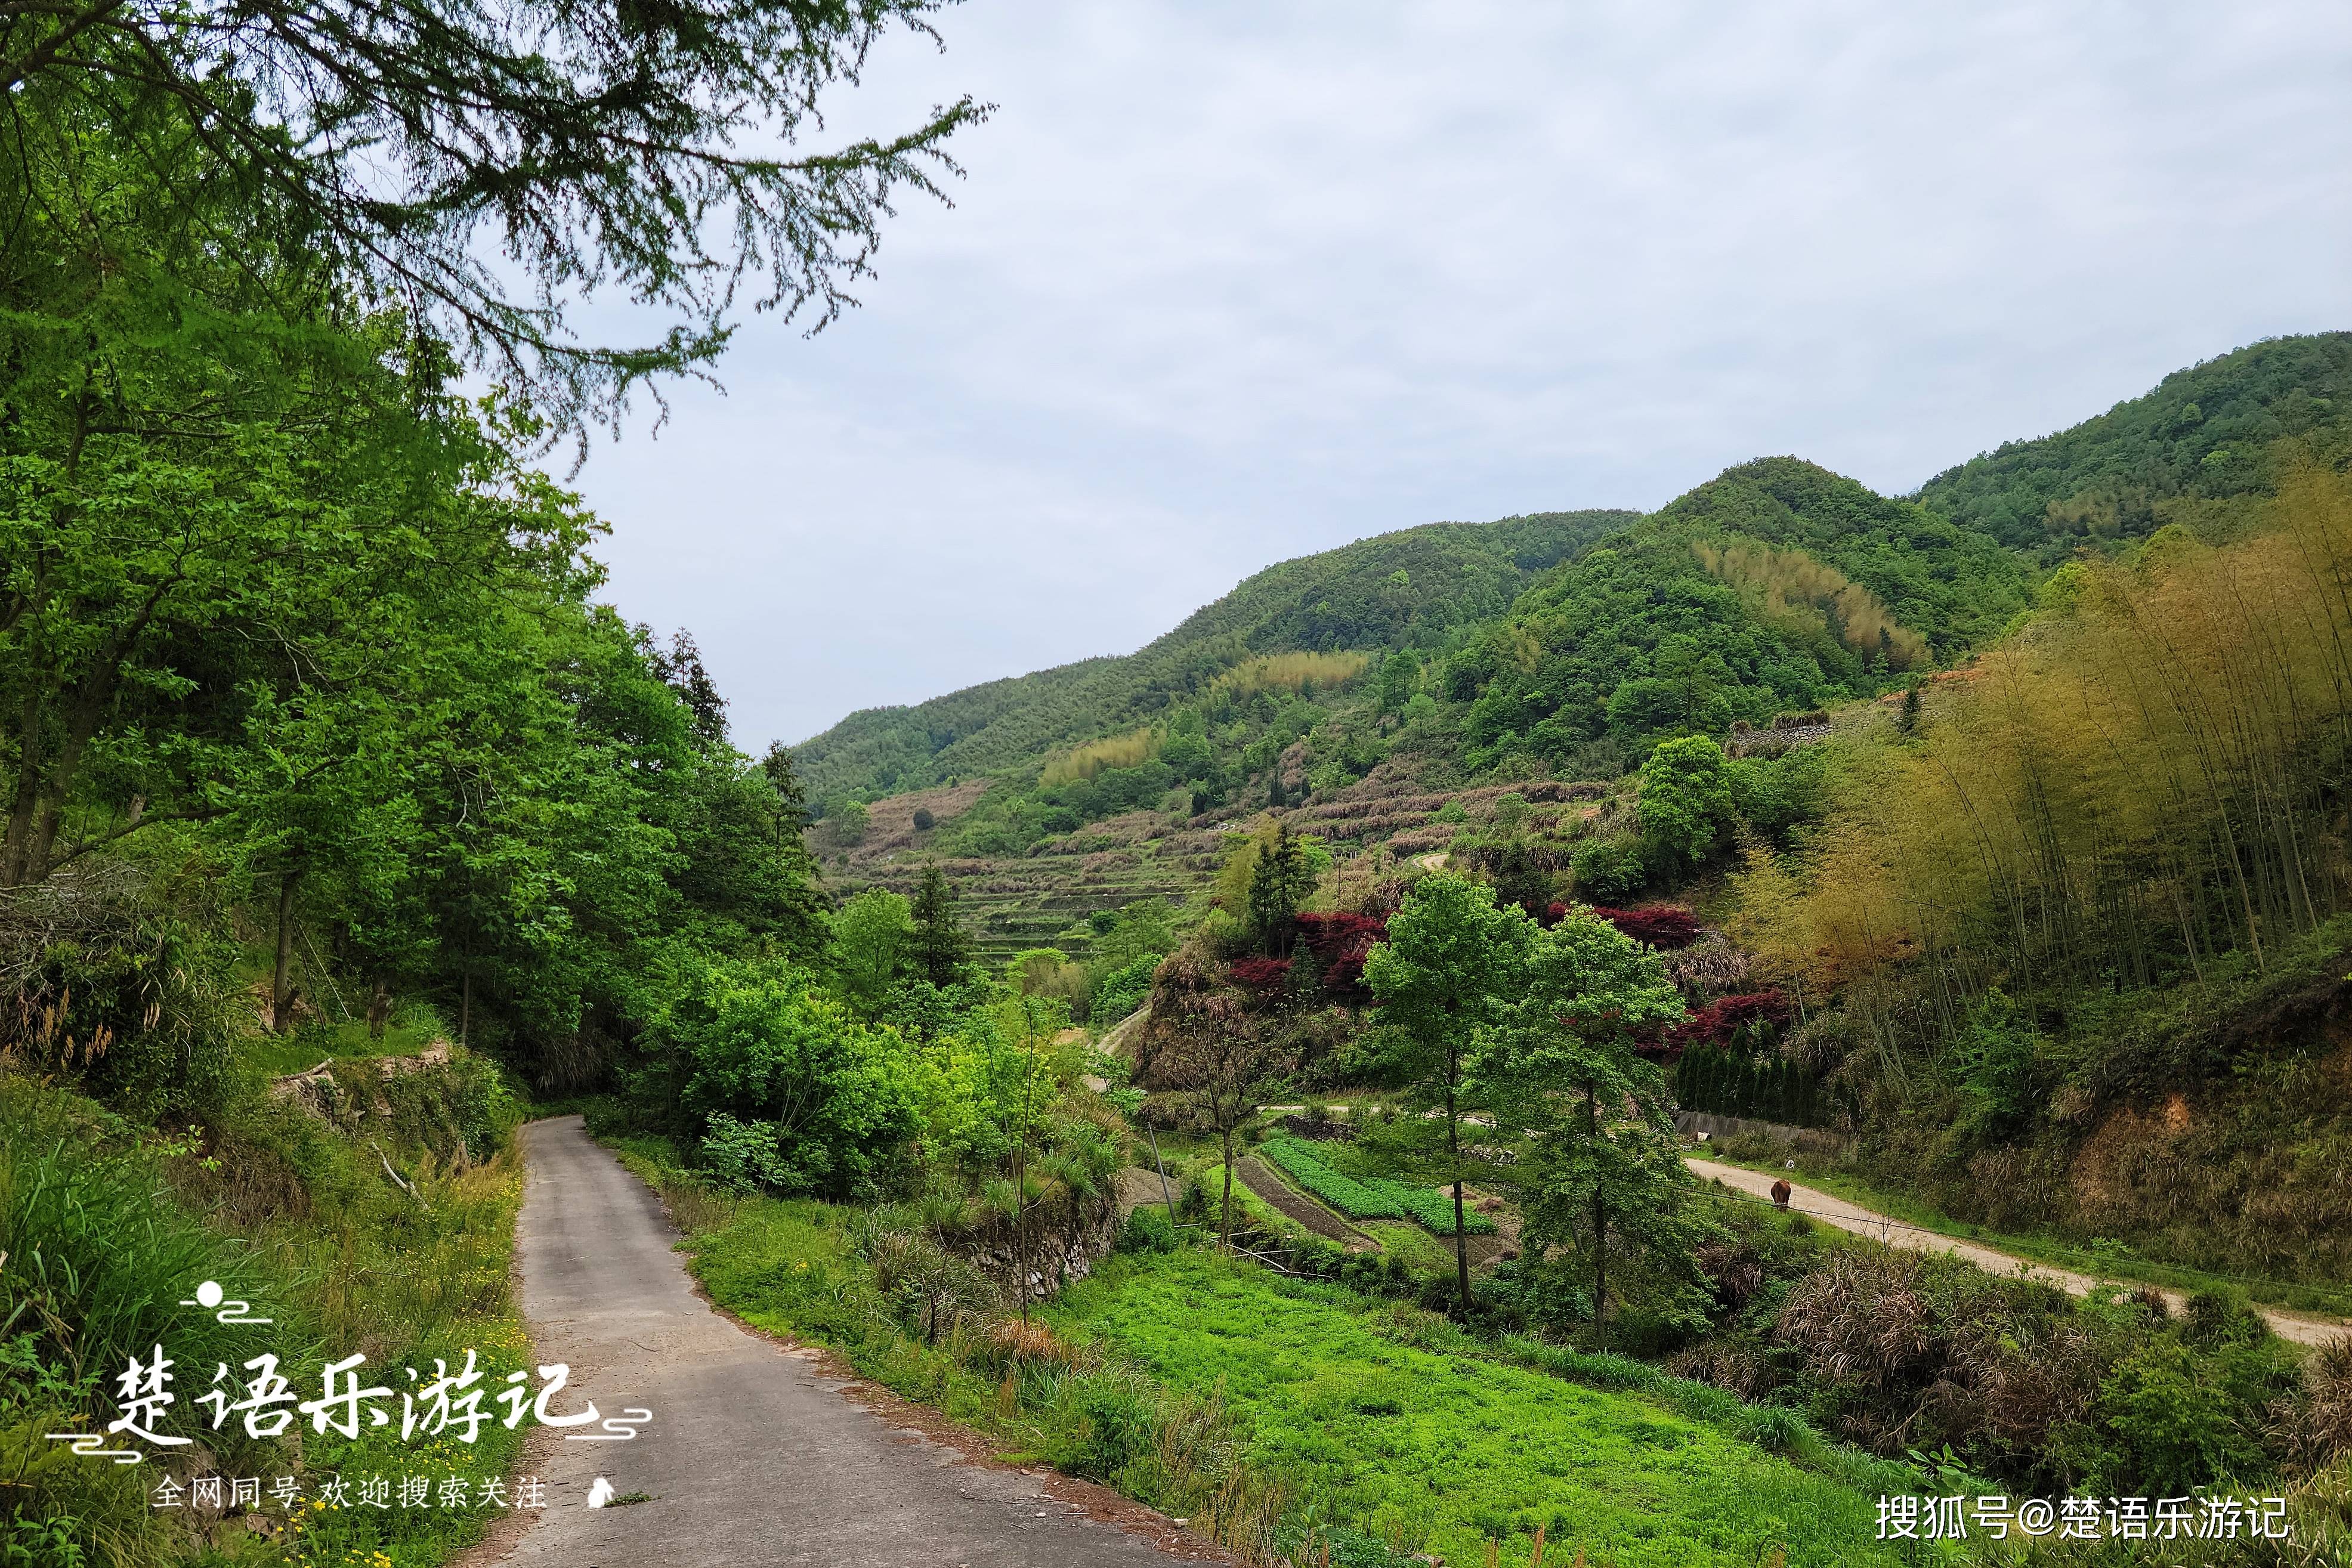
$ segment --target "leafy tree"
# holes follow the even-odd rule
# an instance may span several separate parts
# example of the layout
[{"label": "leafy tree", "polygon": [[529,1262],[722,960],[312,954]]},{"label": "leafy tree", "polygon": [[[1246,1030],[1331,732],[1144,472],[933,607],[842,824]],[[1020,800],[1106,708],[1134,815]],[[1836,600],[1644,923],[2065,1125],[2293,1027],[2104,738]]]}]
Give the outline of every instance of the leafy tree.
[{"label": "leafy tree", "polygon": [[915,1130],[917,1101],[897,1039],[859,1023],[817,988],[807,973],[779,964],[706,962],[695,967],[651,1030],[655,1046],[679,1059],[685,1108],[705,1124],[699,1150],[706,1164],[730,1185],[835,1198],[871,1197],[888,1173],[887,1164]]},{"label": "leafy tree", "polygon": [[845,997],[863,1017],[877,1017],[893,985],[910,969],[916,928],[907,898],[896,893],[879,888],[863,891],[842,906],[831,918],[830,964]]},{"label": "leafy tree", "polygon": [[1643,840],[1666,863],[1686,867],[1703,861],[1713,852],[1723,831],[1734,816],[1727,761],[1719,745],[1709,737],[1692,736],[1661,742],[1640,770],[1639,821]]},{"label": "leafy tree", "polygon": [[1471,1303],[1463,1198],[1459,1128],[1465,1065],[1483,1031],[1499,1020],[1535,929],[1520,909],[1497,907],[1491,888],[1443,873],[1417,882],[1386,927],[1386,937],[1364,959],[1364,978],[1381,1010],[1381,1021],[1400,1035],[1407,1045],[1406,1066],[1420,1095],[1443,1106],[1455,1216],[1454,1247],[1461,1303],[1466,1312]]},{"label": "leafy tree", "polygon": [[1576,911],[1526,944],[1522,992],[1511,1002],[1501,1027],[1483,1038],[1474,1081],[1531,1139],[1534,1160],[1523,1186],[1523,1241],[1540,1259],[1548,1248],[1580,1254],[1590,1268],[1595,1338],[1605,1342],[1612,1244],[1643,1265],[1659,1285],[1669,1315],[1688,1315],[1705,1300],[1705,1281],[1694,1255],[1710,1228],[1689,1207],[1690,1178],[1680,1162],[1664,1073],[1634,1051],[1637,1040],[1684,1017],[1684,1003],[1653,952],[1599,918]]},{"label": "leafy tree", "polygon": [[1250,873],[1247,900],[1250,925],[1263,948],[1277,956],[1287,956],[1294,933],[1297,911],[1312,889],[1313,883],[1302,844],[1286,822],[1276,822],[1270,841],[1262,844]]},{"label": "leafy tree", "polygon": [[1107,929],[1095,939],[1094,951],[1097,959],[1115,968],[1148,960],[1155,963],[1177,947],[1177,940],[1167,903],[1155,896],[1138,899],[1120,906],[1110,917]]},{"label": "leafy tree", "polygon": [[1296,1067],[1296,1055],[1276,1019],[1232,984],[1223,973],[1192,964],[1154,992],[1152,1026],[1159,1036],[1153,1070],[1174,1088],[1191,1092],[1219,1140],[1223,1157],[1220,1238],[1229,1249],[1233,1232],[1233,1176],[1238,1134],[1255,1117],[1260,1095],[1268,1085]]},{"label": "leafy tree", "polygon": [[1391,653],[1381,664],[1378,689],[1378,700],[1381,712],[1388,713],[1401,711],[1412,695],[1420,676],[1419,662],[1409,653],[1399,650]]}]

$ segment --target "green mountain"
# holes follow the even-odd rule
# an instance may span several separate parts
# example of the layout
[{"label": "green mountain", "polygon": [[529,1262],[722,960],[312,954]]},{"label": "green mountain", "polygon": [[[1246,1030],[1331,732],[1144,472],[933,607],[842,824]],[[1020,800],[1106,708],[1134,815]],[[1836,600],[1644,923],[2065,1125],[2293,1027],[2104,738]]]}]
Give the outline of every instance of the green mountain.
[{"label": "green mountain", "polygon": [[2089,539],[2142,537],[2177,516],[2193,516],[2193,504],[2268,489],[2283,439],[2302,438],[2323,458],[2339,463],[2352,453],[2352,331],[2269,340],[2170,374],[2154,390],[2072,428],[2036,439],[2012,442],[1929,479],[1916,497],[1929,510],[2043,559],[2061,559]]},{"label": "green mountain", "polygon": [[2022,560],[1990,538],[1796,458],[1777,456],[1734,467],[1550,573],[1445,665],[1444,694],[1467,704],[1463,759],[1475,773],[1522,759],[1570,777],[1610,778],[1639,759],[1639,749],[1663,733],[1709,732],[1868,694],[1907,671],[1944,661],[1997,628],[2028,601],[2029,577]]},{"label": "green mountain", "polygon": [[[1890,497],[1793,456],[1737,465],[1649,516],[1591,510],[1412,528],[1268,568],[1142,650],[974,686],[918,706],[858,712],[795,751],[814,799],[874,799],[964,779],[994,779],[985,808],[939,849],[978,854],[1024,853],[1054,834],[1139,807],[1191,814],[1347,787],[1402,748],[1426,777],[1542,772],[1570,779],[1613,777],[1663,735],[1710,731],[1871,694],[1985,644],[2028,603],[2038,574],[2080,548],[2106,549],[2174,521],[2192,524],[2270,485],[2300,448],[2338,464],[2352,456],[2352,332],[2265,340],[2174,374],[2151,392],[2067,431],[2004,446],[1937,476],[1912,497]],[[1265,654],[1343,652],[1389,658],[1379,678],[1335,691],[1333,667],[1259,681],[1236,674]],[[1416,691],[1437,705],[1400,712]]]},{"label": "green mountain", "polygon": [[1151,721],[1171,706],[1255,656],[1272,653],[1442,646],[1460,628],[1502,614],[1534,577],[1637,515],[1597,510],[1518,517],[1485,524],[1433,524],[1391,533],[1264,570],[1133,655],[1097,658],[971,687],[921,704],[860,711],[793,750],[812,798],[885,794],[1037,762],[1047,753]]}]

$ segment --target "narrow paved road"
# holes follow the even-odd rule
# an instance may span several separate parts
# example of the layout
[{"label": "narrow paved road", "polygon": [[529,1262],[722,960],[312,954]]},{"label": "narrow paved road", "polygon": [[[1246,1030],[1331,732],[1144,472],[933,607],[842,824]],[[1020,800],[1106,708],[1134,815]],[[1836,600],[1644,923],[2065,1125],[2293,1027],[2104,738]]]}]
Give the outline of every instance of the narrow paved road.
[{"label": "narrow paved road", "polygon": [[[2132,1281],[2103,1280],[2033,1261],[1984,1245],[1921,1229],[1822,1191],[1791,1184],[1791,1207],[1823,1222],[1907,1250],[1949,1253],[1990,1272],[2001,1275],[2031,1274],[2079,1298],[2100,1285],[2133,1285]],[[2272,1307],[2256,1308],[2282,1338],[2315,1344],[2352,1333],[2352,1325],[2320,1317],[2289,1312]],[[1718,1180],[1738,1191],[1769,1199],[1775,1174],[1686,1156],[1685,1165],[1702,1178]],[[2175,1313],[2186,1308],[2186,1297],[2177,1291],[2161,1291]]]},{"label": "narrow paved road", "polygon": [[[714,1312],[693,1291],[655,1196],[586,1135],[577,1116],[536,1122],[522,1129],[528,1176],[517,1238],[521,1303],[541,1360],[569,1363],[572,1386],[609,1414],[627,1406],[652,1409],[655,1420],[629,1443],[569,1442],[540,1428],[527,1470],[550,1483],[547,1511],[487,1543],[472,1562],[585,1568],[758,1568],[785,1564],[831,1568],[1166,1568],[1179,1558],[1051,1493],[1094,1490],[982,1463],[850,1399],[814,1358],[752,1333]],[[646,1502],[593,1510],[584,1505],[592,1482],[603,1476],[619,1495],[649,1494]]]}]

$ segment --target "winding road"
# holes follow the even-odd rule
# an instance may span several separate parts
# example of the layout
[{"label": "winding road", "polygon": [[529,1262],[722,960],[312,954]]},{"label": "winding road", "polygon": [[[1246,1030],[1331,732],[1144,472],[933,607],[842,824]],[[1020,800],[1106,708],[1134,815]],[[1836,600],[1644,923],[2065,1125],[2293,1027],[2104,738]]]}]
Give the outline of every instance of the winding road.
[{"label": "winding road", "polygon": [[[835,1372],[827,1357],[766,1338],[718,1313],[694,1291],[656,1196],[586,1135],[580,1117],[533,1122],[522,1130],[527,1174],[517,1245],[520,1300],[540,1360],[570,1364],[571,1386],[610,1415],[628,1406],[651,1409],[655,1418],[630,1442],[580,1442],[538,1427],[524,1469],[548,1483],[545,1512],[514,1517],[467,1560],[476,1568],[501,1563],[580,1568],[1162,1568],[1182,1559],[1223,1560],[1203,1542],[1102,1489],[988,1460],[938,1419]],[[630,1504],[591,1509],[586,1497],[599,1477]]]},{"label": "winding road", "polygon": [[[1927,1231],[1818,1189],[1791,1184],[1790,1207],[1822,1222],[1906,1250],[1948,1253],[1997,1276],[2028,1275],[2080,1297],[2103,1285],[2134,1282],[2103,1280],[2021,1258],[1979,1243]],[[2265,1306],[2255,1307],[2279,1337],[2315,1345],[2352,1333],[2352,1324]],[[1701,1178],[1719,1181],[1738,1192],[1768,1199],[1776,1174],[1685,1155],[1685,1165]],[[2186,1297],[2177,1290],[2160,1291],[2175,1314],[2186,1309]]]}]

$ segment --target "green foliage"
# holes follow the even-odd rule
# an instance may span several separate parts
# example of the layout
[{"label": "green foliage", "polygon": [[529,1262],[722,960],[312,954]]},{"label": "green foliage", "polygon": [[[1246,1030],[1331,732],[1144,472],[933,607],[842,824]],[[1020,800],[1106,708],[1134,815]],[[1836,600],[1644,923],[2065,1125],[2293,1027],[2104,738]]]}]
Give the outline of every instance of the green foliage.
[{"label": "green foliage", "polygon": [[2027,601],[2023,570],[1994,540],[1794,459],[1774,458],[1734,468],[1556,570],[1445,664],[1447,693],[1468,703],[1463,759],[1475,769],[1525,757],[1580,776],[1599,742],[1639,743],[1662,736],[1720,732],[1737,719],[1759,724],[1780,709],[1801,709],[1874,690],[1901,654],[1902,641],[1864,641],[1841,601],[1797,615],[1768,591],[1711,573],[1706,559],[1730,543],[1817,561],[1866,594],[1869,611],[1943,657],[1995,631]]},{"label": "green foliage", "polygon": [[1536,1270],[1575,1267],[1593,1280],[1589,1309],[1599,1325],[1606,1321],[1610,1268],[1637,1273],[1646,1311],[1664,1321],[1695,1322],[1708,1293],[1695,1256],[1712,1228],[1690,1203],[1692,1180],[1682,1166],[1663,1072],[1634,1051],[1637,1041],[1684,1018],[1685,1007],[1655,952],[1588,914],[1573,913],[1533,937],[1503,1026],[1483,1040],[1471,1076],[1507,1124],[1535,1134],[1532,1161],[1521,1186],[1522,1239]]},{"label": "green foliage", "polygon": [[1639,821],[1643,841],[1664,864],[1685,869],[1709,858],[1733,817],[1734,799],[1728,766],[1720,746],[1706,737],[1683,737],[1658,744],[1640,770]]},{"label": "green foliage", "polygon": [[1160,961],[1157,956],[1145,956],[1107,974],[1097,983],[1089,1002],[1089,1017],[1097,1026],[1106,1026],[1129,1017],[1150,1000],[1153,976]]},{"label": "green foliage", "polygon": [[1115,1249],[1123,1254],[1150,1254],[1173,1252],[1179,1245],[1178,1235],[1164,1208],[1144,1206],[1131,1212],[1122,1225]]},{"label": "green foliage", "polygon": [[[1391,1178],[1369,1178],[1362,1186],[1376,1197],[1389,1199],[1402,1214],[1437,1236],[1449,1238],[1456,1233],[1454,1203],[1450,1194],[1415,1186]],[[1490,1218],[1465,1207],[1462,1216],[1461,1233],[1471,1236],[1495,1235],[1498,1228]]]},{"label": "green foliage", "polygon": [[877,1017],[890,990],[911,968],[911,951],[917,931],[908,899],[886,889],[868,889],[854,896],[831,916],[828,961],[845,998],[866,1018]]},{"label": "green foliage", "polygon": [[[566,428],[618,409],[638,382],[705,365],[723,348],[739,302],[834,315],[847,303],[841,286],[863,272],[896,192],[936,192],[946,137],[985,113],[967,97],[892,136],[814,146],[827,95],[898,26],[923,30],[922,6],[898,3],[815,19],[746,2],[709,13],[698,26],[655,26],[621,5],[582,8],[526,38],[460,6],[327,14],[290,5],[257,5],[187,35],[151,10],[38,18],[9,33],[0,63],[24,119],[10,148],[12,189],[44,154],[85,159],[84,178],[135,172],[137,183],[64,210],[97,235],[68,297],[111,248],[184,271],[243,269],[261,293],[331,273],[357,297],[403,300],[438,373],[462,359]],[[569,312],[586,278],[604,279],[656,314],[650,342],[584,344]],[[755,125],[777,141],[776,156],[745,161],[736,144]],[[164,230],[132,246],[116,231],[143,219]],[[38,227],[61,214],[29,202]],[[486,239],[503,264],[484,264]]]},{"label": "green foliage", "polygon": [[1937,476],[1922,487],[1918,499],[1930,510],[2047,559],[2062,559],[2083,543],[2145,537],[2176,517],[2195,517],[2195,503],[2267,490],[2276,482],[2276,444],[2291,438],[2309,443],[2322,456],[2345,451],[2352,423],[2352,333],[2330,332],[2263,341],[2173,373],[2151,392],[2056,434],[2010,443]]},{"label": "green foliage", "polygon": [[1606,903],[1625,897],[1642,889],[1650,876],[1640,839],[1629,837],[1589,840],[1580,844],[1571,856],[1570,866],[1577,895],[1589,902]]},{"label": "green foliage", "polygon": [[1620,511],[1540,515],[1483,525],[1441,524],[1409,529],[1269,568],[1134,655],[1093,660],[966,689],[918,706],[862,711],[795,750],[805,775],[819,792],[889,791],[1034,766],[1055,750],[1155,721],[1171,704],[1192,701],[1221,674],[1257,653],[1288,649],[1393,648],[1429,644],[1456,628],[1503,613],[1530,578],[1631,516]]},{"label": "green foliage", "polygon": [[1250,868],[1246,904],[1251,929],[1265,951],[1287,954],[1297,912],[1314,888],[1314,880],[1303,845],[1286,821],[1277,822],[1270,841],[1252,845],[1258,851]]},{"label": "green foliage", "polygon": [[866,1027],[815,986],[811,977],[780,963],[704,961],[682,977],[680,991],[651,1028],[652,1047],[677,1061],[682,1107],[703,1123],[700,1155],[730,1185],[793,1193],[846,1194],[875,1191],[917,1125],[917,1093],[896,1033]]},{"label": "green foliage", "polygon": [[910,908],[915,932],[907,955],[923,979],[935,988],[953,986],[970,956],[970,943],[954,912],[952,894],[937,864],[926,865]]},{"label": "green foliage", "polygon": [[[204,1431],[185,1389],[202,1361],[243,1362],[254,1349],[248,1337],[174,1308],[197,1280],[214,1279],[276,1320],[271,1346],[290,1368],[330,1346],[398,1365],[478,1350],[490,1377],[528,1365],[529,1352],[509,1295],[520,1168],[502,1148],[485,1149],[489,1163],[460,1170],[434,1149],[464,1150],[471,1125],[498,1145],[512,1123],[496,1111],[484,1064],[462,1055],[453,1066],[370,1082],[393,1100],[365,1145],[318,1118],[241,1100],[215,1110],[207,1124],[156,1134],[69,1092],[0,1075],[0,1448],[15,1457],[0,1510],[0,1541],[40,1539],[60,1555],[36,1559],[131,1568],[214,1559],[185,1517],[154,1511],[140,1479],[67,1455],[39,1435],[111,1416],[110,1389],[134,1353],[144,1359],[161,1341],[177,1364],[183,1394],[167,1425],[206,1444],[222,1472],[304,1475],[307,1487],[335,1470],[426,1475],[504,1473],[520,1452],[520,1437],[494,1424],[462,1453],[373,1434],[353,1441],[304,1432],[300,1443]],[[311,1542],[340,1558],[383,1549],[404,1561],[440,1562],[480,1531],[480,1519],[438,1511],[353,1511],[320,1521]],[[404,1166],[416,1195],[394,1185],[380,1162]]]},{"label": "green foliage", "polygon": [[1270,1139],[1259,1152],[1298,1182],[1306,1191],[1351,1219],[1403,1218],[1406,1211],[1393,1194],[1357,1181],[1328,1167],[1308,1145],[1294,1139]]}]

